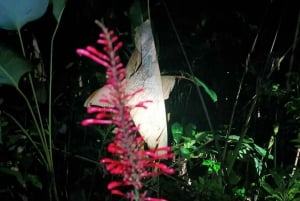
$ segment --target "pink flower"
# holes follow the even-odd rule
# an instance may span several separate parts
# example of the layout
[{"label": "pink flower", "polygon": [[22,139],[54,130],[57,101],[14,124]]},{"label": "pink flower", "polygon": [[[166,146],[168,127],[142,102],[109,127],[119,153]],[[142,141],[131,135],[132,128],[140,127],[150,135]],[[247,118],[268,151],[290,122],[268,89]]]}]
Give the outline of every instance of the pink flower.
[{"label": "pink flower", "polygon": [[[106,166],[106,170],[112,174],[122,176],[122,181],[113,181],[108,184],[108,188],[113,194],[125,197],[130,200],[141,201],[164,201],[164,199],[153,198],[147,197],[147,191],[141,192],[143,187],[142,182],[144,178],[156,176],[162,173],[166,174],[170,174],[174,173],[174,169],[170,168],[164,164],[159,162],[160,160],[173,158],[170,147],[165,147],[157,149],[147,150],[144,149],[144,140],[138,133],[138,129],[133,123],[130,116],[130,112],[133,108],[140,107],[147,109],[146,104],[151,104],[150,100],[141,101],[137,104],[131,106],[126,104],[130,99],[143,90],[141,89],[129,94],[124,91],[127,84],[125,80],[126,74],[126,70],[116,52],[121,48],[122,43],[118,41],[118,37],[114,35],[114,31],[109,31],[104,25],[96,21],[103,31],[99,36],[97,43],[103,45],[103,53],[93,47],[89,46],[85,49],[77,49],[78,54],[89,58],[106,68],[107,82],[106,84],[109,89],[109,93],[110,97],[102,97],[101,101],[113,106],[109,108],[89,107],[87,112],[96,114],[95,118],[86,119],[82,121],[83,127],[92,124],[111,124],[115,125],[114,134],[114,140],[108,146],[108,150],[115,158],[104,158],[99,161]],[[117,189],[122,186],[129,186],[133,189],[127,193]],[[156,154],[160,152],[164,154]]]}]

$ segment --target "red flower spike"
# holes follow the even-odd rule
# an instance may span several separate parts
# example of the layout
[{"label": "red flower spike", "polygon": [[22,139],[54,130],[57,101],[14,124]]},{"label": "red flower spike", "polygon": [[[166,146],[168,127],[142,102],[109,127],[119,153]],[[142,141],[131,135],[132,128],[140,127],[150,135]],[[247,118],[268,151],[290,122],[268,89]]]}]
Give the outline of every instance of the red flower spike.
[{"label": "red flower spike", "polygon": [[83,120],[81,124],[83,125],[81,126],[85,126],[93,124],[104,124],[106,125],[111,124],[114,122],[111,120],[105,120],[91,119],[85,119],[87,120]]},{"label": "red flower spike", "polygon": [[98,39],[97,42],[98,44],[107,45],[107,40],[105,39]]},{"label": "red flower spike", "polygon": [[109,67],[108,63],[94,55],[89,52],[89,51],[81,49],[78,49],[77,52],[80,56],[84,56],[88,57],[97,63],[102,64],[100,65],[104,65],[103,66],[108,68]]},{"label": "red flower spike", "polygon": [[[122,42],[118,42],[118,38],[113,31],[109,31],[104,25],[97,21],[96,24],[100,26],[103,32],[99,36],[97,43],[103,45],[103,52],[99,52],[96,48],[89,46],[85,49],[77,49],[78,54],[89,58],[106,68],[107,81],[106,86],[109,91],[108,96],[101,97],[99,101],[112,107],[107,108],[93,107],[89,107],[87,113],[96,113],[95,118],[83,120],[81,125],[86,126],[92,124],[111,124],[115,125],[113,142],[109,143],[107,148],[110,153],[114,155],[114,159],[110,158],[104,158],[99,161],[106,166],[106,170],[112,174],[121,176],[123,180],[117,181],[113,181],[108,184],[108,188],[112,194],[122,196],[132,201],[167,201],[164,199],[147,197],[147,191],[141,192],[143,186],[142,182],[143,178],[148,177],[156,176],[162,173],[169,174],[173,174],[174,170],[162,163],[156,162],[162,159],[170,159],[174,157],[170,147],[165,147],[157,149],[148,150],[144,150],[144,142],[142,137],[137,135],[138,127],[133,124],[130,114],[131,110],[138,107],[147,109],[147,104],[151,104],[151,100],[140,101],[134,105],[128,105],[129,100],[135,96],[143,90],[142,88],[127,94],[125,90],[127,85],[126,76],[126,70],[121,62],[117,52],[122,46]],[[132,189],[128,192],[121,192],[118,188],[122,186],[128,186]],[[156,154],[160,152],[165,154]]]},{"label": "red flower spike", "polygon": [[86,50],[93,54],[99,58],[103,59],[107,61],[109,61],[109,57],[106,55],[98,51],[98,50],[91,46],[87,46]]}]

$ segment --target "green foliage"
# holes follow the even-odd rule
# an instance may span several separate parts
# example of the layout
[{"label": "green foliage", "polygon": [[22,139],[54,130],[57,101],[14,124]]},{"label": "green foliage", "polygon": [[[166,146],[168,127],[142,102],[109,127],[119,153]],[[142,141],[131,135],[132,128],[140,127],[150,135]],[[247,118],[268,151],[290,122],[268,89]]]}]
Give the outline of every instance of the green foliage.
[{"label": "green foliage", "polygon": [[221,168],[220,163],[215,161],[216,160],[207,159],[203,161],[202,164],[202,165],[207,167],[208,169],[208,173],[211,174],[213,173],[218,174]]},{"label": "green foliage", "polygon": [[234,197],[235,199],[233,200],[247,200],[247,191],[245,187],[235,187],[233,190]]},{"label": "green foliage", "polygon": [[191,80],[198,86],[203,88],[204,90],[209,96],[213,101],[213,102],[217,102],[218,99],[217,94],[204,83],[198,78],[195,76],[191,75],[187,73],[184,73],[185,76]]},{"label": "green foliage", "polygon": [[[182,157],[187,163],[187,176],[192,168],[201,166],[196,172],[202,176],[190,177],[191,185],[180,176],[160,179],[159,186],[171,194],[175,198],[169,200],[199,200],[203,201],[218,200],[251,200],[247,197],[251,192],[251,197],[257,195],[268,200],[288,200],[299,201],[299,173],[294,175],[282,174],[278,170],[269,172],[270,164],[266,167],[267,160],[273,160],[272,149],[277,152],[287,152],[276,145],[276,136],[289,138],[290,134],[298,134],[298,138],[293,140],[300,149],[300,117],[299,74],[298,69],[290,69],[285,78],[280,77],[280,81],[286,78],[286,86],[277,80],[273,80],[273,73],[280,69],[280,75],[288,66],[280,66],[280,62],[274,62],[271,57],[282,51],[274,42],[276,52],[270,52],[272,67],[268,66],[264,69],[255,62],[264,63],[253,57],[249,62],[256,72],[245,82],[239,80],[240,72],[236,70],[235,81],[240,82],[242,87],[241,93],[242,99],[237,98],[238,106],[231,126],[238,129],[243,126],[251,131],[258,129],[257,125],[266,121],[276,119],[274,131],[259,133],[255,136],[260,135],[265,136],[269,141],[260,143],[266,147],[258,146],[257,139],[245,131],[245,138],[240,131],[215,130],[220,144],[220,154],[217,150],[211,131],[200,131],[196,129],[196,125],[191,123],[187,124],[174,123],[171,128],[173,139],[174,150],[177,154],[175,160]],[[39,111],[40,107],[35,97],[27,97],[18,85],[22,76],[33,69],[31,64],[13,51],[1,46],[0,53],[0,84],[13,86],[19,91],[30,109],[18,116],[11,116],[1,105],[0,116],[0,150],[8,151],[9,156],[5,151],[1,156],[0,167],[0,201],[5,190],[3,185],[12,183],[13,188],[11,194],[22,196],[21,200],[26,200],[26,187],[33,187],[38,190],[51,191],[49,184],[44,184],[45,171],[41,170],[47,166],[53,169],[51,161],[57,160],[55,177],[66,186],[61,186],[60,195],[67,188],[69,200],[100,200],[95,198],[97,196],[103,200],[114,200],[105,193],[107,181],[111,180],[106,171],[97,161],[100,157],[108,154],[105,147],[110,140],[113,127],[106,130],[101,127],[81,129],[78,122],[83,119],[81,102],[79,93],[74,96],[69,88],[57,97],[53,97],[55,108],[51,109],[49,117],[53,117],[54,123]],[[0,0],[0,28],[19,31],[27,23],[41,17],[48,5],[48,0],[25,0],[16,2],[16,0]],[[132,36],[134,36],[134,30],[147,14],[145,2],[134,0],[128,14],[130,22]],[[248,106],[248,99],[250,94],[258,97],[258,102],[254,111],[262,111],[263,118],[257,118],[249,123],[241,125]],[[182,73],[185,77],[201,88],[210,98],[214,102],[218,101],[217,94],[198,78],[187,73]],[[203,32],[212,19],[207,13],[203,12],[203,20],[197,24],[196,32],[189,35],[204,36]],[[58,23],[66,0],[52,0],[53,14]],[[235,44],[242,42],[241,38],[230,41],[230,36],[223,37],[214,31],[212,41],[218,50],[222,50],[220,37]],[[256,191],[250,192],[248,180],[256,184],[258,179],[263,191],[256,195]],[[235,156],[237,160],[227,179],[224,172],[229,162],[233,160]],[[203,49],[197,49],[196,56],[189,52],[190,59],[198,64],[199,52],[203,55]],[[73,90],[88,95],[89,90],[74,87],[77,83],[73,81]],[[112,3],[112,12],[107,11],[111,20],[115,20],[116,9]],[[206,68],[207,58],[201,57],[200,68]],[[219,86],[218,91],[225,89],[229,92],[235,92],[235,87],[227,88]],[[189,41],[184,46],[194,48],[199,45]],[[226,152],[224,160],[217,160],[217,156]],[[279,57],[280,61],[290,53],[295,54],[290,49],[287,54]],[[222,96],[218,94],[221,100],[217,107],[222,109]],[[57,117],[50,115],[52,111],[60,113]],[[235,154],[235,148],[240,140],[241,145]],[[180,35],[191,31],[184,25],[185,30]],[[248,116],[249,120],[255,116],[255,112]],[[97,5],[92,1],[87,1],[89,5]],[[164,30],[168,29],[170,25],[164,24]],[[190,105],[192,98],[183,105]],[[152,8],[159,7],[161,3],[157,3]],[[158,16],[153,11],[153,20]],[[218,121],[212,124],[219,128]],[[175,67],[172,62],[168,60],[170,66]],[[153,183],[146,186],[153,189]],[[22,44],[21,33],[18,34]],[[174,59],[177,65],[181,62]],[[243,13],[239,13],[239,17],[243,17]],[[157,194],[161,193],[157,186]],[[206,38],[200,38],[206,43]],[[212,71],[213,76],[219,76]],[[181,119],[187,118],[182,114]],[[226,105],[231,106],[229,100]],[[217,110],[220,114],[224,110]],[[215,48],[210,45],[208,49]],[[27,191],[28,195],[34,193]],[[61,105],[58,110],[56,105]],[[178,193],[183,196],[178,198]],[[0,104],[4,100],[0,98]],[[54,176],[49,174],[47,178]],[[50,183],[56,182],[50,179]],[[266,110],[272,111],[267,114]],[[246,64],[245,68],[250,69]],[[74,80],[78,79],[70,76]],[[277,159],[277,163],[282,162]],[[200,116],[195,118],[204,118]]]},{"label": "green foliage", "polygon": [[216,179],[213,180],[209,178],[205,177],[198,177],[198,178],[192,181],[192,187],[193,191],[192,191],[194,199],[195,200],[205,200],[203,201],[210,200],[222,200],[224,201],[229,200],[227,201],[231,200],[229,195],[224,194],[224,186]]},{"label": "green foliage", "polygon": [[0,46],[0,84],[5,84],[13,86],[17,86],[21,78],[25,73],[30,71],[31,69],[32,71],[32,65],[26,60],[22,57],[18,55],[14,52],[6,47],[2,46]]},{"label": "green foliage", "polygon": [[[179,150],[178,154],[180,154],[189,159],[196,158],[202,158],[208,154],[217,154],[217,151],[212,142],[213,140],[213,134],[209,132],[205,131],[196,132],[196,126],[190,123],[184,126],[177,122],[171,125],[171,131],[175,144],[174,148],[175,152]],[[274,159],[272,155],[267,155],[267,151],[263,148],[256,144],[252,138],[247,137],[242,140],[242,144],[240,149],[238,153],[238,160],[245,160],[252,159],[258,172],[261,166],[260,162],[262,158],[267,156],[270,160]],[[240,139],[240,136],[232,134],[227,137],[225,137],[224,131],[218,131],[218,136],[223,145],[226,141],[229,145],[230,149],[234,148]],[[229,154],[228,161],[233,153],[229,149]]]},{"label": "green foliage", "polygon": [[[279,201],[299,201],[300,199],[300,176],[299,172],[294,175],[292,175],[285,173],[281,173],[278,171],[271,171],[271,173],[262,177],[261,184],[262,188],[266,191],[268,195],[264,198]],[[271,178],[271,180],[267,179]]]},{"label": "green foliage", "polygon": [[183,127],[182,125],[177,122],[175,122],[171,127],[171,131],[175,143],[174,147],[174,151],[183,156],[189,158],[187,159],[198,158],[203,158],[205,153],[207,154],[210,152],[207,148],[209,147],[204,147],[203,145],[212,141],[212,137],[209,133],[205,132],[196,132],[196,127],[194,124],[190,123]]}]

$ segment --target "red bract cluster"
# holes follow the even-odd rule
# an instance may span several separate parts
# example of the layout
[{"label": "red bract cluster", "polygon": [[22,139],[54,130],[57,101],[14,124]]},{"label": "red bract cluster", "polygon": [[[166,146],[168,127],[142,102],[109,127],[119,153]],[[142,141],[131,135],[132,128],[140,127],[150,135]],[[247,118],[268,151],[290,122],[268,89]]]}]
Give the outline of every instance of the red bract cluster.
[{"label": "red bract cluster", "polygon": [[[83,120],[82,125],[84,126],[92,124],[111,124],[115,125],[114,134],[114,140],[108,146],[108,151],[114,155],[114,158],[105,158],[101,159],[101,163],[106,164],[106,168],[111,174],[123,176],[121,181],[113,181],[108,184],[108,188],[113,194],[122,196],[135,201],[164,201],[164,199],[147,197],[147,191],[143,191],[143,187],[142,180],[147,177],[157,176],[162,173],[169,174],[175,173],[173,169],[157,161],[173,158],[173,153],[171,153],[170,147],[165,147],[152,150],[144,150],[144,140],[138,134],[138,127],[133,124],[130,116],[130,112],[133,108],[140,107],[146,109],[146,103],[152,104],[150,100],[141,101],[135,105],[128,105],[129,100],[144,89],[141,89],[129,94],[125,92],[127,83],[125,78],[126,76],[126,70],[116,52],[121,48],[122,43],[118,41],[118,37],[114,35],[114,31],[109,31],[104,25],[97,21],[95,22],[101,27],[102,31],[96,43],[103,45],[103,53],[93,47],[89,46],[85,49],[78,49],[77,52],[80,55],[86,56],[106,68],[107,81],[106,86],[109,90],[109,97],[104,96],[99,101],[113,107],[104,108],[92,106],[88,108],[88,113],[96,113],[94,118]],[[128,186],[133,188],[128,192],[123,192],[118,188],[122,186]],[[156,154],[159,152],[164,154]]]}]

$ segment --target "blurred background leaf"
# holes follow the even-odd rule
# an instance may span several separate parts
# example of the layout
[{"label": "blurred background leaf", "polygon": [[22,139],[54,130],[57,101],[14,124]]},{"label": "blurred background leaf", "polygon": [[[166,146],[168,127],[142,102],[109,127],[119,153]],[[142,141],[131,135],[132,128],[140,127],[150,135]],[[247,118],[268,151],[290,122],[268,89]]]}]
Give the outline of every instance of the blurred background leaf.
[{"label": "blurred background leaf", "polygon": [[11,50],[6,47],[2,46],[0,46],[0,84],[5,84],[13,86],[17,86],[18,83],[20,79],[25,73],[30,71],[32,68],[31,64],[28,62],[22,57],[18,55]]}]

